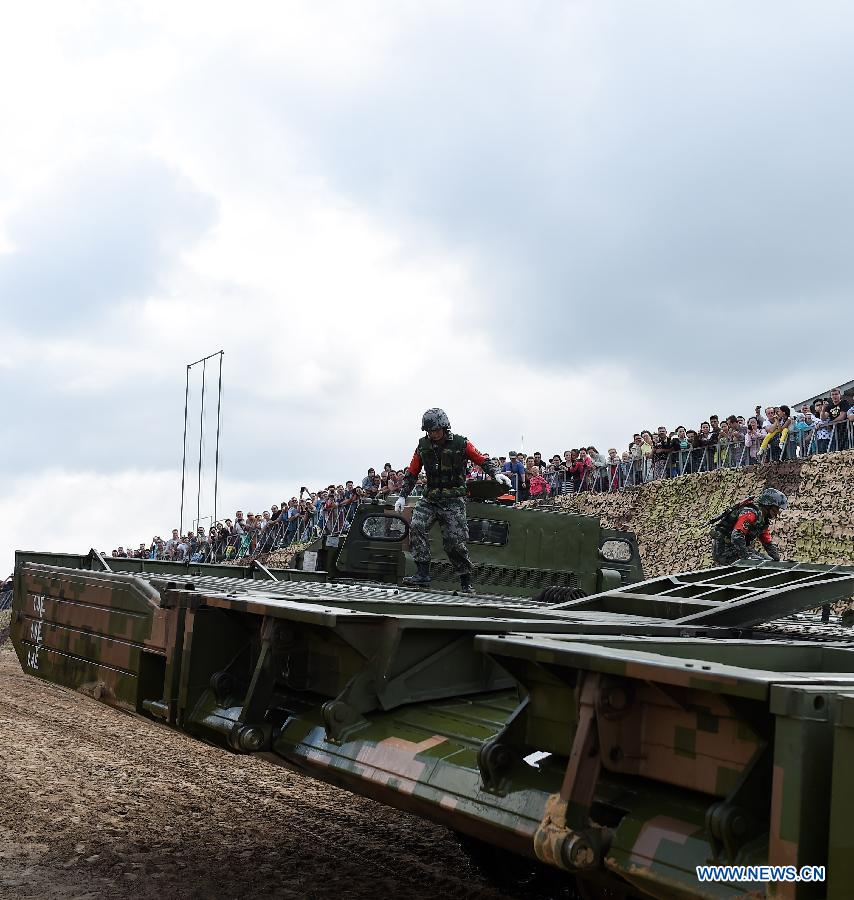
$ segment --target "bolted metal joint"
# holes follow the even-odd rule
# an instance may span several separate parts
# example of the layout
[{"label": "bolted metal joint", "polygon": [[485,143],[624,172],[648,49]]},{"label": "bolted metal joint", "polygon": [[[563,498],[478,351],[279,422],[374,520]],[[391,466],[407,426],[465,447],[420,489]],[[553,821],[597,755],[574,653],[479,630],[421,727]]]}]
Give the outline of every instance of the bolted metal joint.
[{"label": "bolted metal joint", "polygon": [[266,748],[269,743],[271,729],[265,726],[247,725],[239,725],[234,728],[229,736],[229,744],[236,752],[249,753],[258,752]]},{"label": "bolted metal joint", "polygon": [[264,743],[264,734],[262,729],[257,727],[248,726],[241,729],[238,734],[238,743],[241,749],[247,752],[256,752],[261,749]]},{"label": "bolted metal joint", "polygon": [[601,858],[600,842],[591,835],[583,832],[570,832],[561,843],[560,848],[561,859],[567,869],[587,869],[598,865]]},{"label": "bolted metal joint", "polygon": [[536,857],[542,862],[555,867],[569,871],[587,870],[601,866],[604,855],[612,836],[608,829],[592,825],[582,829],[573,829],[566,822],[567,806],[557,793],[548,799],[544,817],[534,836],[534,849]]},{"label": "bolted metal joint", "polygon": [[608,719],[618,719],[628,714],[634,702],[634,684],[628,680],[617,678],[608,678],[602,680],[596,703],[596,710],[598,714]]},{"label": "bolted metal joint", "polygon": [[710,806],[706,814],[706,827],[710,837],[714,858],[725,855],[729,860],[734,860],[741,845],[753,835],[756,829],[752,818],[747,811],[736,805],[725,802],[718,802]]},{"label": "bolted metal joint", "polygon": [[325,702],[321,709],[326,730],[326,739],[334,743],[343,743],[355,731],[367,724],[363,716],[349,704],[342,700],[337,699]]},{"label": "bolted metal joint", "polygon": [[483,789],[496,793],[500,791],[502,779],[511,767],[515,759],[515,755],[511,747],[498,739],[494,738],[485,742],[478,751],[478,764],[481,774]]}]

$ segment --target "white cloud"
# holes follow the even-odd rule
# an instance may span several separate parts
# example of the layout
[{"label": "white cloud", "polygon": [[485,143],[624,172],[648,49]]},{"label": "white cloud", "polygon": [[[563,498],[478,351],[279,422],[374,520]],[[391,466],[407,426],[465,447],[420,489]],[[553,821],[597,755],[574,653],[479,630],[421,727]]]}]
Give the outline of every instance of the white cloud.
[{"label": "white cloud", "polygon": [[[6,487],[0,547],[82,548],[148,539],[172,527],[180,469],[185,364],[223,347],[225,354],[221,481],[224,509],[268,506],[299,489],[358,476],[369,466],[409,459],[422,409],[439,404],[483,449],[559,451],[583,443],[622,447],[638,427],[685,422],[792,399],[850,377],[845,356],[821,345],[825,330],[850,334],[847,198],[852,130],[842,108],[854,18],[838,5],[832,23],[805,6],[788,5],[773,18],[726,4],[697,18],[660,3],[634,13],[607,4],[299,3],[110,3],[8,5],[0,15],[0,112],[5,138],[0,163],[0,318],[5,338],[1,369],[0,465],[17,475]],[[51,515],[31,526],[28,514],[51,496]]]},{"label": "white cloud", "polygon": [[[173,527],[178,527],[180,507],[180,471],[135,469],[109,474],[80,469],[70,471],[58,466],[44,470],[38,478],[8,479],[0,496],[0,571],[3,578],[12,568],[15,549],[86,554],[92,547],[109,553],[119,545],[135,549],[142,543],[149,544],[154,534],[168,538]],[[258,512],[279,500],[280,486],[233,477],[217,497],[219,518],[232,517],[237,508],[253,511],[252,498],[258,496]],[[184,528],[192,527],[197,517],[196,490],[194,485],[186,490]],[[209,515],[213,505],[212,482],[204,486]],[[202,525],[208,525],[204,506],[201,511]]]},{"label": "white cloud", "polygon": [[57,467],[43,471],[38,478],[11,479],[6,482],[0,502],[0,571],[11,571],[13,550],[30,550],[85,553],[92,547],[110,551],[119,543],[150,540],[152,527],[163,527],[164,512],[174,507],[175,485],[174,475],[155,471],[133,470],[115,477],[83,470],[67,471]]}]

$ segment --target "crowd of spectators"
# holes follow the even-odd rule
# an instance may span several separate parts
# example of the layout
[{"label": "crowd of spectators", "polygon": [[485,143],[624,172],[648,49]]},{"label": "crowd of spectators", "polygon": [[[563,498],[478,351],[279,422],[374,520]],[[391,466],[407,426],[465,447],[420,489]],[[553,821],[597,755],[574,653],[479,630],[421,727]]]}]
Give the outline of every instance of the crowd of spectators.
[{"label": "crowd of spectators", "polygon": [[[389,462],[378,473],[372,466],[358,484],[352,480],[314,491],[302,486],[299,495],[265,509],[259,514],[237,510],[234,517],[215,522],[208,530],[202,525],[183,535],[175,528],[167,541],[155,534],[150,544],[141,543],[137,549],[121,546],[111,552],[113,557],[201,562],[230,560],[270,553],[296,542],[305,542],[320,534],[344,534],[348,529],[356,507],[363,498],[384,498],[397,494],[404,474],[403,470],[395,470]],[[418,479],[414,493],[419,493],[426,483],[423,475]]]},{"label": "crowd of spectators", "polygon": [[[723,419],[714,413],[694,429],[680,425],[671,431],[665,426],[638,431],[624,450],[609,448],[606,455],[592,445],[564,451],[546,460],[539,451],[527,456],[512,451],[506,456],[492,458],[513,480],[517,500],[535,499],[577,491],[614,491],[651,481],[714,470],[803,458],[814,454],[854,447],[854,391],[834,389],[828,398],[820,398],[794,412],[787,405],[755,407],[753,416],[730,415]],[[484,477],[476,470],[473,477]]]},{"label": "crowd of spectators", "polygon": [[[545,460],[539,450],[528,456],[514,451],[492,458],[497,467],[509,475],[513,483],[513,500],[542,499],[576,491],[615,491],[650,481],[724,468],[733,468],[771,461],[791,460],[854,446],[854,391],[834,389],[828,398],[820,398],[794,412],[787,405],[755,407],[753,415],[710,416],[697,427],[641,429],[622,452],[612,446],[605,454],[592,445],[566,450]],[[175,528],[167,541],[156,535],[148,545],[141,543],[137,549],[119,547],[111,553],[115,557],[203,562],[237,559],[266,554],[296,542],[305,542],[320,534],[343,534],[348,530],[355,508],[363,498],[384,498],[397,495],[404,473],[387,462],[379,473],[371,467],[358,484],[352,480],[312,492],[302,486],[300,494],[256,514],[237,510],[235,516],[181,535]],[[469,463],[468,478],[485,478],[479,467]],[[418,494],[425,485],[423,472],[413,493]]]}]

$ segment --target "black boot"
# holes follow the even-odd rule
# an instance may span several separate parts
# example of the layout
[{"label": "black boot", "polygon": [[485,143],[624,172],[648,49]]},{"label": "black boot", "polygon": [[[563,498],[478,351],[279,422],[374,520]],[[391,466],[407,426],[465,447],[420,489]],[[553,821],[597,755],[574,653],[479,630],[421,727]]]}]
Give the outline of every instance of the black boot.
[{"label": "black boot", "polygon": [[416,562],[417,569],[417,573],[413,575],[407,576],[402,579],[402,584],[405,586],[429,587],[431,583],[430,568],[429,562]]},{"label": "black boot", "polygon": [[472,584],[472,579],[470,574],[460,574],[460,593],[471,594],[476,593]]}]

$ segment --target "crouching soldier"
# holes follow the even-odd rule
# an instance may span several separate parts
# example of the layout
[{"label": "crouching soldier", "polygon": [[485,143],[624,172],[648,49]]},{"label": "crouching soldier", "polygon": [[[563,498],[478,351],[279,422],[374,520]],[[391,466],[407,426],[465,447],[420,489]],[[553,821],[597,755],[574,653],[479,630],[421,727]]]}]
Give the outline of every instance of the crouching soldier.
[{"label": "crouching soldier", "polygon": [[512,483],[507,476],[498,472],[490,457],[478,451],[466,437],[451,433],[448,417],[442,409],[434,408],[424,412],[421,428],[427,435],[420,439],[410,464],[405,473],[399,497],[395,504],[395,511],[401,512],[421,470],[425,469],[427,481],[426,490],[414,511],[410,525],[410,545],[418,573],[403,579],[405,586],[430,586],[430,554],[428,531],[438,519],[441,528],[444,548],[455,571],[460,577],[461,592],[473,593],[471,564],[466,543],[469,537],[466,513],[466,459],[479,465],[484,473],[507,487]]},{"label": "crouching soldier", "polygon": [[786,495],[774,488],[765,488],[757,499],[751,498],[742,501],[724,512],[716,520],[712,520],[713,558],[716,563],[727,565],[738,559],[762,559],[761,555],[753,549],[754,540],[759,540],[771,560],[780,561],[779,551],[772,541],[770,531],[770,522],[789,504]]}]

